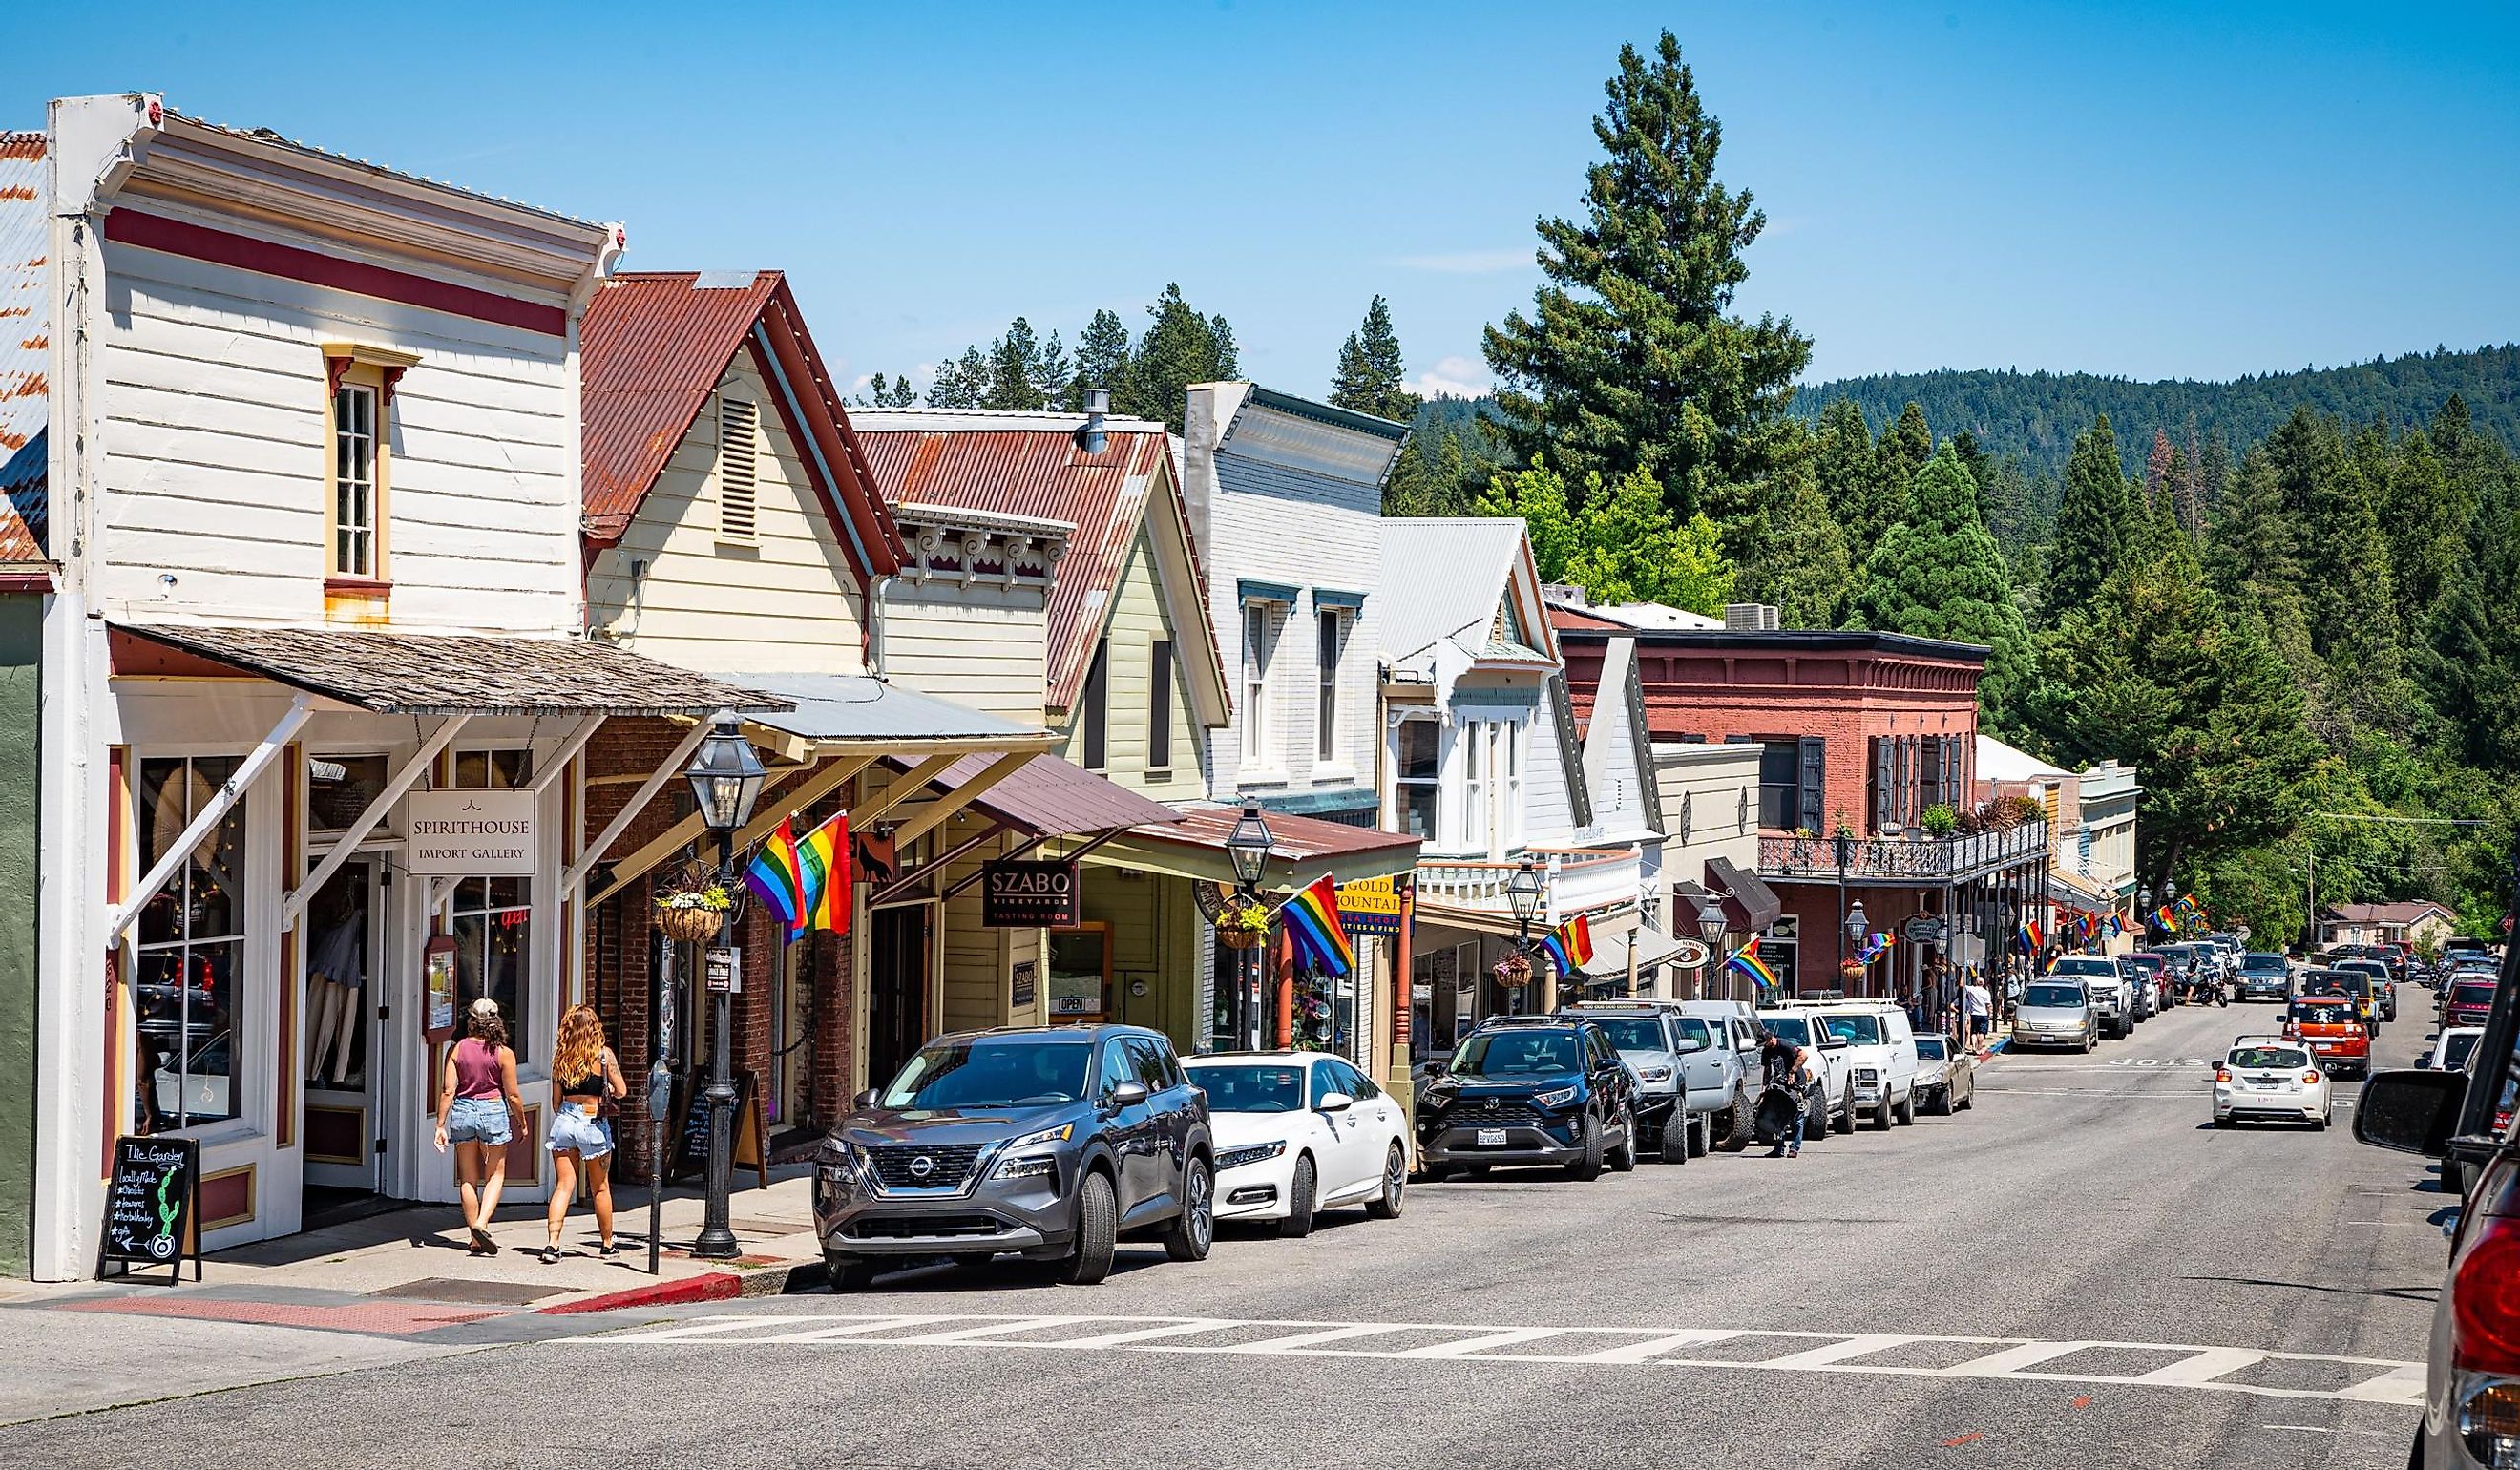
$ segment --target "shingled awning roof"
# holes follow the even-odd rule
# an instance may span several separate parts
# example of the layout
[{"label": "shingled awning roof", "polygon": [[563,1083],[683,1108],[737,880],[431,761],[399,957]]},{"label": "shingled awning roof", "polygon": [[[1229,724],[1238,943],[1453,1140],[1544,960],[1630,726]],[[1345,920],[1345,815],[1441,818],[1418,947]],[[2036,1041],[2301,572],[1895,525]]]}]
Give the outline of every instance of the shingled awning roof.
[{"label": "shingled awning roof", "polygon": [[789,710],[793,701],[723,683],[602,644],[559,638],[413,634],[360,628],[223,627],[115,624],[113,669],[119,675],[217,673],[203,661],[377,713],[424,715],[653,715]]}]

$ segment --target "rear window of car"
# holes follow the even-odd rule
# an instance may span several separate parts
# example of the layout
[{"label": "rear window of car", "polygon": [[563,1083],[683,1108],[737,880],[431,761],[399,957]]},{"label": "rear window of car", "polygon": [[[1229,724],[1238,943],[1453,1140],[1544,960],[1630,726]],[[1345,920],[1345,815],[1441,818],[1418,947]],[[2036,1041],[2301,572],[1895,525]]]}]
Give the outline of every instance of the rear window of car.
[{"label": "rear window of car", "polygon": [[2277,1047],[2235,1047],[2228,1055],[2228,1064],[2233,1067],[2256,1069],[2276,1068],[2280,1069],[2301,1068],[2311,1065],[2308,1053],[2297,1048]]},{"label": "rear window of car", "polygon": [[2491,982],[2461,982],[2452,987],[2452,1003],[2465,1005],[2491,1005],[2494,997],[2495,985]]},{"label": "rear window of car", "polygon": [[2441,1067],[2446,1070],[2464,1070],[2467,1061],[2481,1039],[2481,1033],[2453,1033],[2443,1040],[2441,1051]]},{"label": "rear window of car", "polygon": [[2319,1025],[2341,1025],[2358,1019],[2358,1014],[2350,1002],[2295,1002],[2290,1009],[2290,1019],[2297,1024]]},{"label": "rear window of car", "polygon": [[2138,954],[2125,957],[2127,962],[2148,973],[2157,971],[2164,966],[2165,960],[2161,956],[2150,954]]},{"label": "rear window of car", "polygon": [[1941,1036],[1920,1036],[1915,1039],[1916,1053],[1921,1060],[1938,1060],[1947,1059],[1946,1042]]}]

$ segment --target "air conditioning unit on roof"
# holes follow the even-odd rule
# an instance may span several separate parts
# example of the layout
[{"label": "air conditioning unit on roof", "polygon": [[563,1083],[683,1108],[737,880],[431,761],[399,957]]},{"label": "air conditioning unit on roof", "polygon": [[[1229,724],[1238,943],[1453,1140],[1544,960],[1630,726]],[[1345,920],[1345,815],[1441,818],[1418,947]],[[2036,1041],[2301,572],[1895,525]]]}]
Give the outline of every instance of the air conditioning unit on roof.
[{"label": "air conditioning unit on roof", "polygon": [[1778,631],[1779,627],[1778,610],[1775,605],[1760,603],[1730,603],[1724,608],[1724,626],[1729,631]]}]

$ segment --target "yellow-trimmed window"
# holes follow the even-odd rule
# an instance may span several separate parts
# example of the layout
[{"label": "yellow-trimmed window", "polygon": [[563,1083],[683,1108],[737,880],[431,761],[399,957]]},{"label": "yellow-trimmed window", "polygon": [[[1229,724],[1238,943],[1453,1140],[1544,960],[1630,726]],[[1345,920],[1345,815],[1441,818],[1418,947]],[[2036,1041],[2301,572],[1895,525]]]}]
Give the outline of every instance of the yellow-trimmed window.
[{"label": "yellow-trimmed window", "polygon": [[325,416],[327,458],[325,550],[328,584],[389,584],[390,470],[394,391],[405,371],[419,361],[415,355],[364,344],[325,343],[328,397]]}]

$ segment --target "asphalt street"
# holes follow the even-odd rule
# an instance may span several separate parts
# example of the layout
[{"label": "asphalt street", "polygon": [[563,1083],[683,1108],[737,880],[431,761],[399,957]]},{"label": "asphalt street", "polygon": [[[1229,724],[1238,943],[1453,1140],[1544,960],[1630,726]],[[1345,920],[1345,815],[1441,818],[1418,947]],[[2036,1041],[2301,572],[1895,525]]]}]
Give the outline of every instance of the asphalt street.
[{"label": "asphalt street", "polygon": [[[1123,1269],[1099,1288],[1061,1287],[1020,1265],[897,1273],[862,1295],[812,1294],[658,1312],[536,1320],[543,1337],[0,1429],[0,1463],[61,1465],[264,1466],[282,1445],[330,1464],[555,1465],[566,1457],[710,1466],[993,1467],[1470,1465],[1491,1466],[2396,1466],[2404,1462],[2444,1244],[2445,1197],[2422,1162],[2355,1144],[2345,1106],[2330,1131],[2210,1128],[2211,1062],[2237,1033],[2270,1029],[2272,1007],[2177,1008],[2090,1055],[2004,1056],[1984,1068],[1974,1111],[1815,1141],[1797,1161],[1727,1154],[1578,1183],[1534,1173],[1414,1187],[1396,1223],[1338,1213],[1301,1242],[1228,1231],[1207,1263],[1171,1266],[1154,1246],[1124,1249]],[[2427,992],[2380,1039],[2383,1062],[2408,1063],[2429,1028]]]}]

